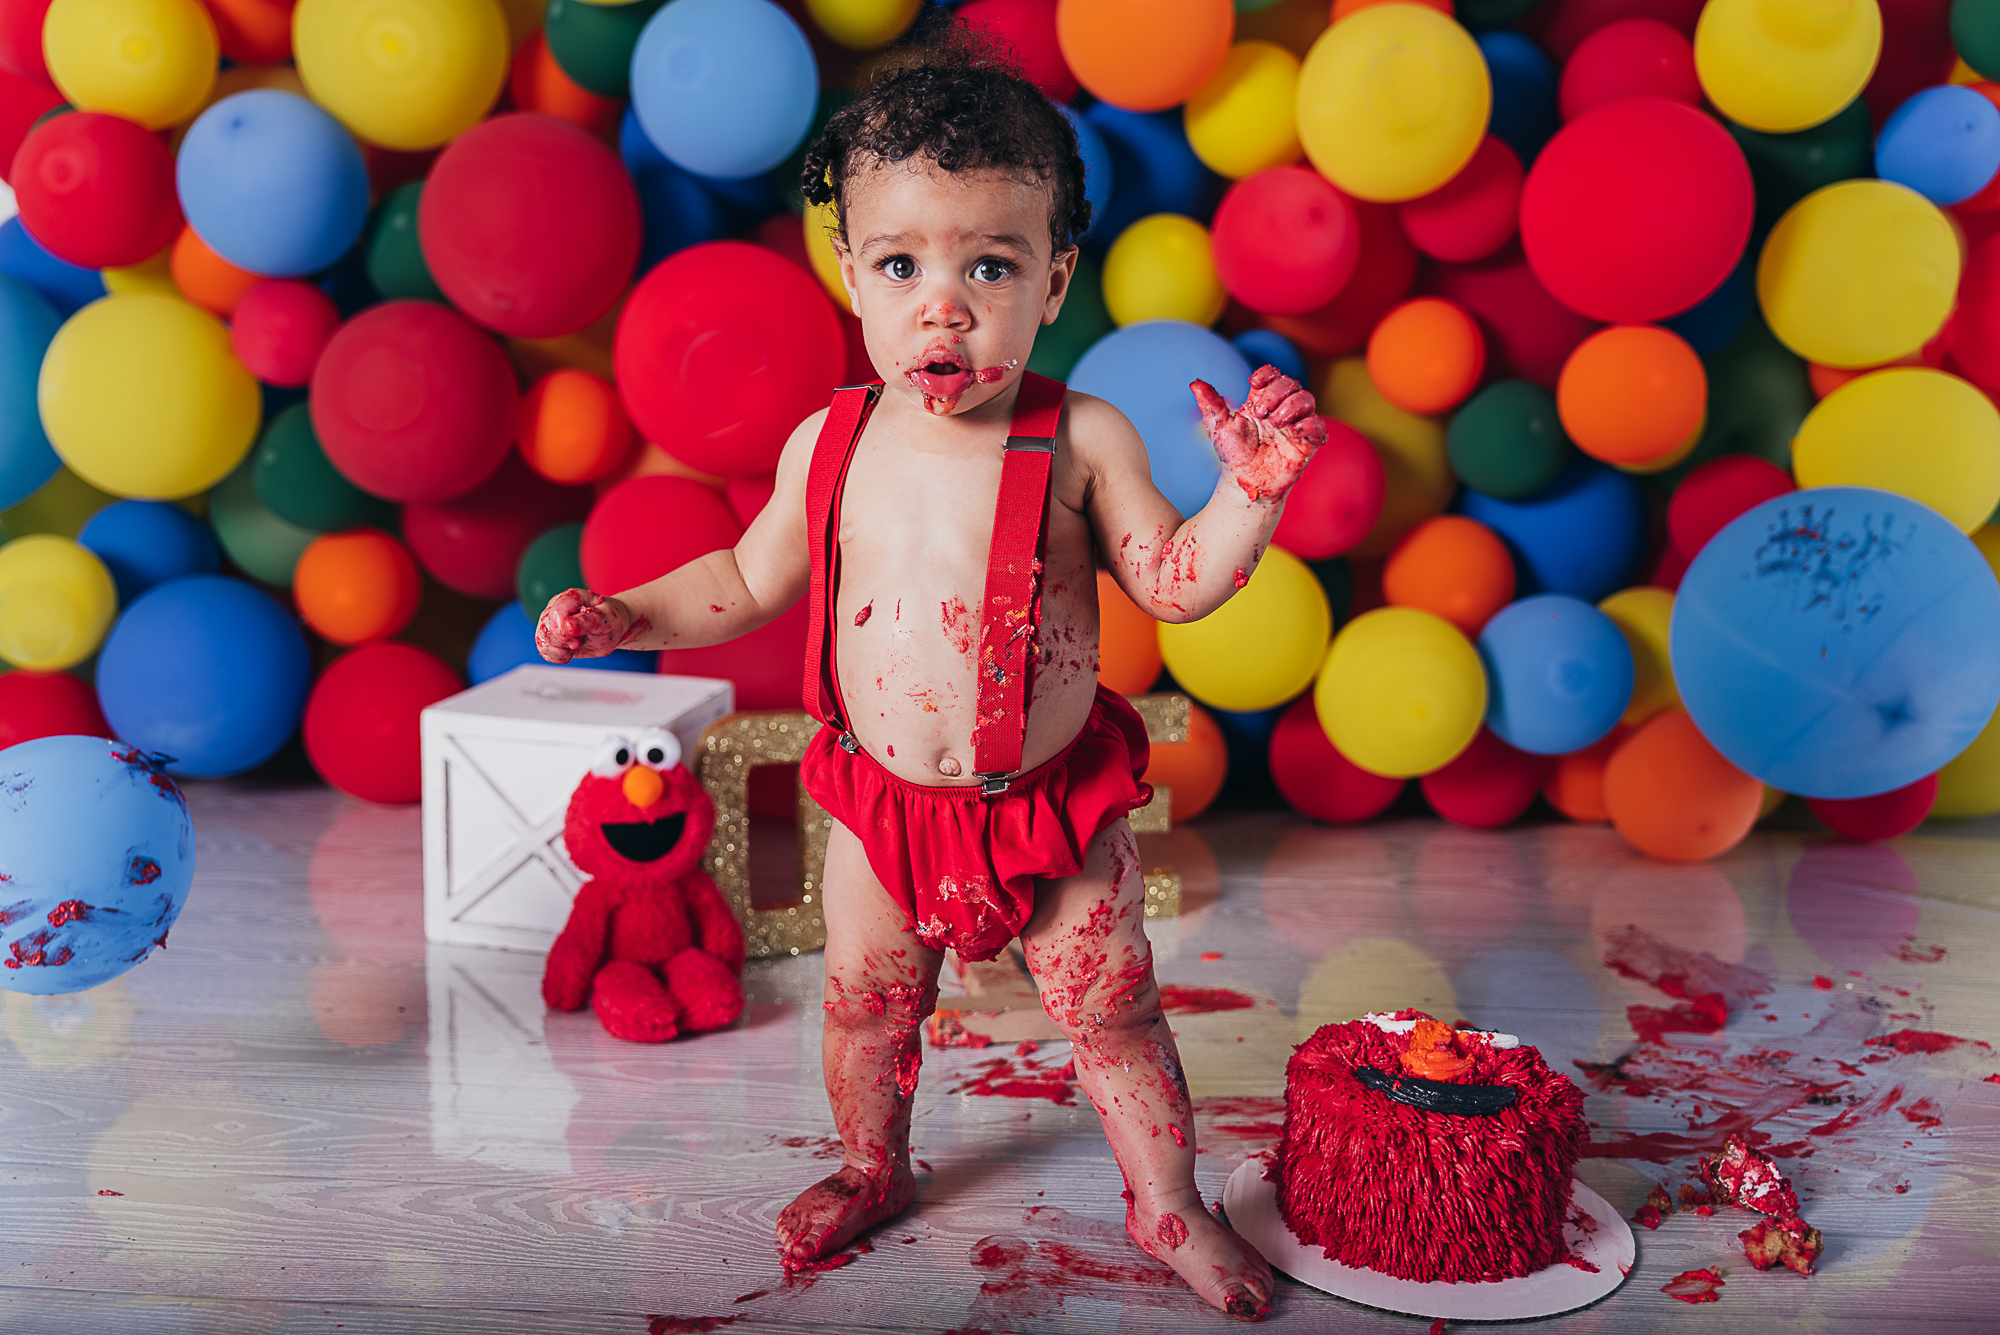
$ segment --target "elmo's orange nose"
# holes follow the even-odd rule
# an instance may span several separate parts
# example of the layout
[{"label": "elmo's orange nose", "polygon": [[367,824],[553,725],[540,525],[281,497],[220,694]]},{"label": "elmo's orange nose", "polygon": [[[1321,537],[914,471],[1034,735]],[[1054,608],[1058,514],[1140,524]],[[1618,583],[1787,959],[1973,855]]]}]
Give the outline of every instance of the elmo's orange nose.
[{"label": "elmo's orange nose", "polygon": [[646,808],[659,800],[664,791],[664,781],[658,772],[643,765],[634,765],[625,774],[621,784],[624,797],[636,808]]}]

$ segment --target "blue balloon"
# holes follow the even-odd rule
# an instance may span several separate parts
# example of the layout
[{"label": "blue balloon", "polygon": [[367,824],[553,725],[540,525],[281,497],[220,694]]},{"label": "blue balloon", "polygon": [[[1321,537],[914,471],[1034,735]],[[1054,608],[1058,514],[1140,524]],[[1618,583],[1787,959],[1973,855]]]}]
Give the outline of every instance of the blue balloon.
[{"label": "blue balloon", "polygon": [[1946,84],[1922,90],[1904,101],[1890,116],[1877,136],[1875,151],[1876,170],[1880,177],[1906,186],[1939,205],[1956,204],[1980,192],[2000,170],[2000,109],[1972,88]]},{"label": "blue balloon", "polygon": [[1304,357],[1288,339],[1272,330],[1264,329],[1253,329],[1236,337],[1232,342],[1253,368],[1268,364],[1275,366],[1280,372],[1304,383],[1308,380],[1309,369]]},{"label": "blue balloon", "polygon": [[40,418],[37,395],[41,361],[62,320],[46,299],[30,285],[0,272],[0,511],[11,507],[33,495],[62,467],[44,432]]},{"label": "blue balloon", "polygon": [[677,166],[701,176],[734,179],[767,173],[790,156],[810,130],[819,95],[818,71],[808,40],[793,18],[769,0],[677,0],[663,7],[647,22],[634,49],[631,68],[632,104],[647,136]]},{"label": "blue balloon", "polygon": [[1092,224],[1089,233],[1099,232],[1097,222],[1103,216],[1115,193],[1115,167],[1110,150],[1103,136],[1072,108],[1059,104],[1057,108],[1069,122],[1077,137],[1079,152],[1085,167],[1085,194],[1091,209]]},{"label": "blue balloon", "polygon": [[1670,624],[1670,658],[1680,698],[1703,735],[1737,768],[1782,791],[1818,798],[1855,798],[1897,789],[1937,771],[1978,737],[2000,700],[2000,584],[1974,544],[1938,513],[1909,498],[1870,488],[1832,487],[1803,490],[1765,502],[1732,520],[1701,550],[1681,581]]},{"label": "blue balloon", "polygon": [[186,899],[195,866],[195,839],[183,795],[154,758],[127,744],[95,737],[60,735],[31,740],[0,751],[0,850],[4,850],[5,883],[0,893],[0,988],[24,994],[47,995],[80,992],[120,976],[163,944]]},{"label": "blue balloon", "polygon": [[1221,470],[1218,458],[1202,427],[1200,414],[1188,386],[1193,379],[1205,380],[1234,405],[1246,398],[1251,368],[1239,351],[1217,333],[1181,320],[1154,320],[1128,325],[1103,337],[1086,351],[1070,373],[1070,387],[1105,399],[1131,419],[1147,447],[1153,482],[1183,515],[1193,515],[1208,502]]},{"label": "blue balloon", "polygon": [[1560,125],[1557,69],[1549,57],[1532,39],[1515,31],[1493,30],[1474,35],[1488,66],[1492,91],[1488,132],[1507,143],[1528,166]]},{"label": "blue balloon", "polygon": [[[467,674],[470,685],[478,685],[522,665],[531,664],[547,666],[535,645],[535,624],[516,600],[502,606],[489,619],[475,640],[468,657]],[[637,672],[654,672],[657,664],[657,651],[616,650],[607,656],[574,659],[566,666],[585,669]]]},{"label": "blue balloon", "polygon": [[125,609],[108,636],[98,658],[96,685],[107,720],[123,740],[175,758],[173,772],[192,777],[223,777],[249,770],[275,754],[298,726],[311,678],[310,654],[298,621],[272,598],[248,583],[217,575],[197,575],[156,586]]},{"label": "blue balloon", "polygon": [[38,291],[63,318],[107,294],[100,272],[68,264],[47,251],[26,230],[17,215],[0,224],[0,271]]},{"label": "blue balloon", "polygon": [[726,236],[729,230],[722,205],[703,180],[671,163],[647,137],[634,111],[628,106],[621,125],[619,144],[621,154],[641,202],[643,228],[640,272],[649,270],[664,258],[688,246]]},{"label": "blue balloon", "polygon": [[1578,454],[1550,486],[1528,498],[1510,501],[1467,490],[1460,504],[1461,512],[1493,529],[1513,549],[1521,593],[1557,592],[1593,603],[1632,582],[1643,555],[1649,525],[1642,484],[1630,475]]},{"label": "blue balloon", "polygon": [[1559,755],[1580,750],[1598,741],[1616,725],[1630,702],[1635,669],[1629,646],[1616,625],[1593,605],[1563,594],[1543,594],[1516,601],[1491,617],[1476,641],[1489,683],[1488,727],[1503,741],[1530,754]]},{"label": "blue balloon", "polygon": [[1756,302],[1755,284],[1756,252],[1754,247],[1744,257],[1721,286],[1691,309],[1661,322],[1662,326],[1681,336],[1699,356],[1706,358],[1729,346],[1747,325]]},{"label": "blue balloon", "polygon": [[206,245],[228,263],[262,276],[297,277],[329,268],[354,246],[368,219],[370,184],[362,152],[350,134],[326,112],[305,98],[275,89],[254,89],[221,99],[197,118],[183,139],[176,165],[177,188],[188,222]]},{"label": "blue balloon", "polygon": [[77,535],[77,542],[100,557],[113,577],[120,606],[128,606],[153,586],[191,575],[216,573],[220,566],[220,552],[211,528],[177,505],[149,500],[124,500],[104,507],[87,521]]},{"label": "blue balloon", "polygon": [[1092,235],[1112,239],[1138,218],[1161,212],[1181,213],[1207,223],[1220,197],[1222,181],[1197,158],[1187,140],[1180,110],[1152,113],[1128,111],[1100,102],[1082,112],[1083,120],[1101,136],[1111,164],[1112,195],[1102,215],[1093,218]]}]

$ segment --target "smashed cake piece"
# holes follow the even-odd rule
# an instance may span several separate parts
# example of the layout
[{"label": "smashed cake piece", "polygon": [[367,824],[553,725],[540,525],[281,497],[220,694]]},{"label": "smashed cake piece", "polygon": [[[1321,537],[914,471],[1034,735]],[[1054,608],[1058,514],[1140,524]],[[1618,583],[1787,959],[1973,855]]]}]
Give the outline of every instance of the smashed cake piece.
[{"label": "smashed cake piece", "polygon": [[1699,1169],[1715,1203],[1735,1205],[1783,1220],[1795,1219],[1800,1215],[1799,1201],[1791,1184],[1768,1155],[1751,1148],[1741,1136],[1732,1135],[1727,1139],[1722,1155],[1702,1157]]},{"label": "smashed cake piece", "polygon": [[1719,1291],[1725,1282],[1721,1274],[1714,1269],[1706,1268],[1682,1272],[1674,1277],[1661,1287],[1661,1291],[1669,1296],[1690,1304],[1712,1303],[1719,1301]]},{"label": "smashed cake piece", "polygon": [[1807,1225],[1803,1219],[1795,1217],[1781,1221],[1766,1218],[1738,1235],[1744,1245],[1746,1258],[1759,1270],[1769,1270],[1779,1263],[1802,1275],[1812,1275],[1815,1262],[1823,1252],[1823,1241],[1820,1231]]},{"label": "smashed cake piece", "polygon": [[1674,1213],[1673,1202],[1662,1186],[1656,1184],[1643,1204],[1633,1217],[1633,1221],[1651,1230],[1657,1230],[1665,1217]]}]

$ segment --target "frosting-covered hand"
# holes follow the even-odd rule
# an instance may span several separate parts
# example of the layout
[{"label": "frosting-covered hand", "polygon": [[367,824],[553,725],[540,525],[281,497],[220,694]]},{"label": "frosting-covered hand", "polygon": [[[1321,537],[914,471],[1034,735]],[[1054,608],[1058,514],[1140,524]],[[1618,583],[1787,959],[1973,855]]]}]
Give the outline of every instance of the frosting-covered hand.
[{"label": "frosting-covered hand", "polygon": [[1232,411],[1224,398],[1207,383],[1198,379],[1189,385],[1201,410],[1204,425],[1225,469],[1252,500],[1281,500],[1326,438],[1326,424],[1317,414],[1313,395],[1269,364],[1258,369],[1249,380],[1250,393],[1241,408]]},{"label": "frosting-covered hand", "polygon": [[588,590],[571,588],[552,597],[537,622],[536,646],[544,660],[558,665],[569,662],[572,658],[605,656],[618,648],[638,630],[625,606],[616,599],[607,599]]}]

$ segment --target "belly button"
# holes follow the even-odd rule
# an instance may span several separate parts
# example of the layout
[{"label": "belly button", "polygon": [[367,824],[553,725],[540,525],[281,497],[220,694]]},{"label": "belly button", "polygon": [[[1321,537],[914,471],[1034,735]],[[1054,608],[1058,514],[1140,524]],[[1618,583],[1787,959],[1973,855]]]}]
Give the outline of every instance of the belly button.
[{"label": "belly button", "polygon": [[958,777],[961,773],[961,765],[955,758],[947,756],[938,761],[938,772],[945,777]]}]

